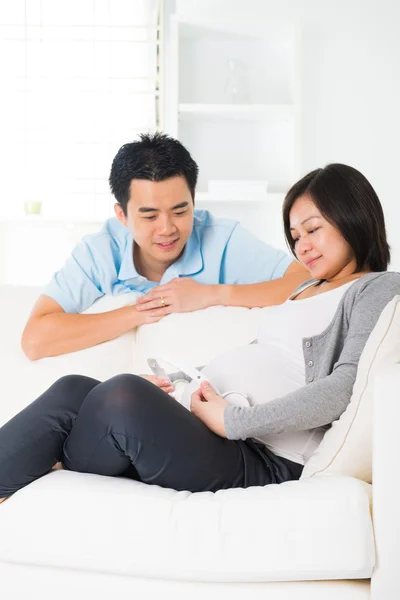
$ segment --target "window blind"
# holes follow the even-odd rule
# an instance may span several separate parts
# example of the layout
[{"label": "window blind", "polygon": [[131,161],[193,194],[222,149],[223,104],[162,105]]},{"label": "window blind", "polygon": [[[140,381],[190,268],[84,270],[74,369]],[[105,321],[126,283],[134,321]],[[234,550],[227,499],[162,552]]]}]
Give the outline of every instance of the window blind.
[{"label": "window blind", "polygon": [[42,214],[46,216],[101,220],[111,215],[113,201],[107,184],[112,160],[121,145],[136,138],[138,133],[155,130],[157,126],[157,99],[159,92],[159,23],[161,0],[0,0],[0,78],[2,90],[0,117],[0,157],[3,175],[0,214],[10,216],[23,214],[25,202],[42,202]]}]

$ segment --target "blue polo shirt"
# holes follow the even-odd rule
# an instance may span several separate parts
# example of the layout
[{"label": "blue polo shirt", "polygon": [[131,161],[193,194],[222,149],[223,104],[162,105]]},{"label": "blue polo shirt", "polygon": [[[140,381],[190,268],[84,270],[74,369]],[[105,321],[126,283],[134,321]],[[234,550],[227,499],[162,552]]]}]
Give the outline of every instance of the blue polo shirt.
[{"label": "blue polo shirt", "polygon": [[[160,284],[164,284],[175,278],[189,276],[202,284],[245,284],[271,280],[283,276],[293,259],[284,252],[267,245],[233,220],[216,218],[208,210],[195,210],[193,231],[187,242],[182,256],[165,271]],[[116,295],[136,291],[144,294],[158,284],[147,279],[137,272],[133,260],[133,239],[128,229],[114,217],[106,221],[100,232],[85,236],[75,248],[62,269],[55,273],[51,281],[42,292],[52,298],[68,313],[80,313],[87,309],[96,300],[105,294]]]}]

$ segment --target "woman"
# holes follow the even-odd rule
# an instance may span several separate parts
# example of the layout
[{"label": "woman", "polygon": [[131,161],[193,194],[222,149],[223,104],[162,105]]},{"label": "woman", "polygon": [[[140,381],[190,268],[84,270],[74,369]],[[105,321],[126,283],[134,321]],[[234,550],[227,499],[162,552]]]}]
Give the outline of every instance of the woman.
[{"label": "woman", "polygon": [[266,387],[263,401],[248,407],[232,407],[207,384],[192,394],[190,413],[167,393],[170,389],[166,382],[157,381],[159,387],[141,377],[129,374],[119,375],[102,383],[91,378],[74,375],[61,378],[37,399],[0,429],[0,498],[3,499],[47,472],[60,460],[64,469],[124,477],[179,490],[202,491],[278,483],[299,478],[305,462],[321,439],[321,431],[341,415],[350,400],[361,352],[383,308],[400,290],[400,274],[386,272],[390,256],[382,208],[374,190],[362,174],[346,165],[333,164],[308,174],[291,188],[284,201],[283,218],[287,241],[297,259],[309,270],[312,280],[298,289],[285,304],[267,309],[268,328],[263,325],[259,341],[265,360],[254,376]]}]

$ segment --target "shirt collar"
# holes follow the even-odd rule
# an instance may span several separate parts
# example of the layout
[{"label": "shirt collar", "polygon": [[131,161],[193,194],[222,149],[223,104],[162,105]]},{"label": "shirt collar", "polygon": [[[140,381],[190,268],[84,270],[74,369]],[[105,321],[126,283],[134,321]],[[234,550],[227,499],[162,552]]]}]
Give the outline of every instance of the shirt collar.
[{"label": "shirt collar", "polygon": [[[167,269],[162,279],[162,283],[173,278],[181,275],[186,276],[191,276],[201,271],[204,267],[204,263],[199,236],[197,229],[194,227],[191,235],[186,243],[183,255]],[[131,235],[129,234],[118,275],[118,279],[122,281],[141,277],[135,267],[133,259],[133,245],[134,241]]]},{"label": "shirt collar", "polygon": [[196,274],[204,269],[204,263],[199,236],[197,229],[194,226],[192,233],[187,242],[183,254],[170,268],[174,267],[178,274],[178,275],[191,276]]},{"label": "shirt collar", "polygon": [[130,233],[127,237],[127,242],[118,274],[118,280],[122,281],[136,278],[140,276],[135,267],[133,259],[133,245],[134,241]]}]

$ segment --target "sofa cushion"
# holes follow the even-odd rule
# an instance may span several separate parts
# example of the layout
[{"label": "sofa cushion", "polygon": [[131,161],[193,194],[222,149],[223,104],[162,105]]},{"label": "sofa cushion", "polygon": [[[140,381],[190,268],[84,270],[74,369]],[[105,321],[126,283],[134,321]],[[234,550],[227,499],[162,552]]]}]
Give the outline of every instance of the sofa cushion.
[{"label": "sofa cushion", "polygon": [[62,471],[53,471],[14,494],[0,506],[0,561],[157,578],[206,581],[284,581],[369,578],[374,565],[374,545],[369,506],[369,486],[355,479],[344,477],[322,477],[268,486],[197,493],[179,492],[126,479]]},{"label": "sofa cushion", "polygon": [[327,432],[317,450],[307,463],[302,474],[302,478],[326,474],[338,474],[356,477],[369,483],[372,481],[372,420],[374,379],[380,368],[400,362],[400,296],[396,296],[384,309],[367,342],[360,358],[356,380],[351,400],[346,410]]},{"label": "sofa cushion", "polygon": [[3,589],[12,591],[12,596],[8,594],[7,600],[27,600],[34,598],[40,600],[71,600],[71,598],[94,598],[98,600],[122,599],[157,600],[171,599],[178,600],[197,600],[230,598],[228,600],[241,600],[245,597],[254,600],[371,600],[369,580],[353,580],[288,582],[248,583],[232,583],[185,581],[147,577],[134,577],[100,574],[88,571],[53,568],[47,568],[9,563],[0,563],[1,583]]}]

